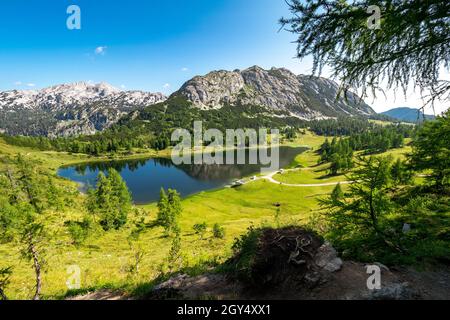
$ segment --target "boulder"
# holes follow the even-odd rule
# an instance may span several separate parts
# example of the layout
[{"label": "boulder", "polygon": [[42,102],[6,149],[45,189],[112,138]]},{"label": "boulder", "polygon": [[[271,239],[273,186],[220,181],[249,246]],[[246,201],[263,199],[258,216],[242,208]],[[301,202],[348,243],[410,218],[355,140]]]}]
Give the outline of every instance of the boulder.
[{"label": "boulder", "polygon": [[336,250],[332,247],[330,243],[326,242],[317,250],[317,252],[314,257],[314,263],[320,268],[326,271],[331,272],[335,272],[341,269],[343,263],[341,259],[337,255]]}]

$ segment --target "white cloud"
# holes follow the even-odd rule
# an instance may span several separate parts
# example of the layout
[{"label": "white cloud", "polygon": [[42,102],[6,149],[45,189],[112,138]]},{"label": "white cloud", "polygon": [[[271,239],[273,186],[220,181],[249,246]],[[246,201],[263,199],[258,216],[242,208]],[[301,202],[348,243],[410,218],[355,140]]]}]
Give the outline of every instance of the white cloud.
[{"label": "white cloud", "polygon": [[106,51],[108,47],[104,46],[100,46],[95,49],[95,54],[98,55],[105,55],[106,53]]},{"label": "white cloud", "polygon": [[165,89],[168,89],[172,86],[168,83],[167,83],[163,85],[164,90]]},{"label": "white cloud", "polygon": [[123,84],[121,85],[120,86],[121,89],[125,89],[127,87]]},{"label": "white cloud", "polygon": [[184,67],[180,70],[184,72],[186,72],[190,70],[186,67]]},{"label": "white cloud", "polygon": [[34,83],[24,83],[21,81],[15,81],[14,84],[16,86],[21,86],[34,87],[37,85]]}]

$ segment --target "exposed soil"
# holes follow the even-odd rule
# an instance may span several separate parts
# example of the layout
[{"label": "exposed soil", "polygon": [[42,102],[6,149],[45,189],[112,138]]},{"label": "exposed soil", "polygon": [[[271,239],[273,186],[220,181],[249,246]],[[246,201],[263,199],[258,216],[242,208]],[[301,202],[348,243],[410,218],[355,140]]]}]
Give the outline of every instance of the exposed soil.
[{"label": "exposed soil", "polygon": [[[206,299],[229,300],[241,299],[245,300],[262,299],[289,300],[340,300],[363,299],[434,300],[450,300],[450,268],[442,266],[434,270],[418,271],[409,268],[389,271],[382,269],[382,290],[386,292],[377,297],[373,291],[368,290],[366,284],[367,278],[366,265],[353,262],[344,262],[341,270],[334,273],[330,279],[313,289],[304,288],[286,289],[284,291],[276,290],[262,294],[254,291],[249,291],[238,281],[232,280],[223,275],[211,274],[202,275],[197,277],[190,277],[183,275],[176,277],[172,280],[173,288],[161,289],[144,298],[149,299]],[[104,290],[71,298],[71,300],[114,300],[135,299],[122,293]]]},{"label": "exposed soil", "polygon": [[105,290],[101,290],[93,292],[87,293],[89,294],[75,296],[73,297],[67,298],[67,300],[126,300],[131,298],[121,292],[111,291],[113,290],[103,289]]},{"label": "exposed soil", "polygon": [[[240,279],[247,283],[247,290],[252,290],[261,291],[272,290],[274,287],[281,288],[285,286],[291,287],[294,285],[301,284],[307,275],[318,269],[316,265],[315,258],[319,248],[323,245],[323,240],[315,235],[300,228],[292,227],[279,229],[265,228],[260,235],[255,255],[248,273],[245,274],[245,279]],[[227,263],[234,265],[238,263],[242,258],[239,254]]]},{"label": "exposed soil", "polygon": [[[161,296],[153,294],[148,296],[149,299],[185,299],[210,298],[224,300],[242,299],[247,300],[259,299],[290,300],[362,300],[370,299],[375,300],[450,300],[450,268],[442,266],[438,269],[431,271],[417,271],[412,269],[390,270],[382,268],[381,283],[381,290],[369,290],[366,284],[368,276],[365,264],[347,261],[343,263],[341,270],[329,274],[329,279],[323,279],[321,283],[313,288],[307,286],[303,287],[294,286],[290,288],[286,286],[264,291],[250,290],[244,285],[223,275],[204,275],[192,278],[184,275],[173,278],[170,283],[172,293],[172,297],[163,295],[169,288],[156,290]],[[175,298],[173,292],[177,293]]]},{"label": "exposed soil", "polygon": [[[430,270],[418,271],[411,268],[388,268],[380,264],[374,263],[381,271],[381,289],[369,290],[366,282],[371,274],[367,274],[367,264],[341,260],[334,249],[314,234],[297,227],[289,227],[281,229],[264,229],[259,236],[255,253],[251,260],[251,265],[243,277],[236,274],[207,274],[195,277],[184,275],[178,275],[155,287],[144,299],[211,299],[228,300],[233,299],[320,300],[376,299],[391,300],[429,299],[450,300],[450,265],[435,266]],[[79,300],[134,299],[122,294],[104,290],[73,298]],[[238,266],[243,256],[239,253],[227,263]]]}]

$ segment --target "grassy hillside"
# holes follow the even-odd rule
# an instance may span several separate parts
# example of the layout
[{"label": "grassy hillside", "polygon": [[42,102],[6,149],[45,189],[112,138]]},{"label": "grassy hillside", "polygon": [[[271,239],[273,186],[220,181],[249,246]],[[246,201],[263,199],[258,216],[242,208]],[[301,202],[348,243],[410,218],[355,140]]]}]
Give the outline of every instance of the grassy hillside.
[{"label": "grassy hillside", "polygon": [[[261,180],[234,189],[228,188],[198,194],[184,199],[182,203],[183,213],[180,222],[182,234],[182,251],[189,266],[195,269],[209,261],[222,260],[228,257],[233,240],[251,225],[269,224],[273,223],[276,210],[275,203],[281,204],[281,216],[283,221],[306,222],[311,212],[317,209],[316,196],[328,194],[333,187],[325,187],[306,189],[293,189]],[[171,239],[165,237],[161,227],[149,227],[131,247],[127,240],[133,230],[130,226],[118,231],[105,232],[100,230],[83,245],[78,247],[73,245],[64,222],[82,219],[84,211],[83,206],[84,196],[80,194],[73,196],[74,205],[70,209],[60,212],[53,212],[46,224],[54,235],[45,253],[48,264],[48,268],[43,280],[43,294],[48,297],[62,295],[66,292],[67,266],[78,265],[82,271],[82,284],[83,288],[108,286],[133,288],[136,284],[149,282],[157,276],[159,267],[167,255],[171,244]],[[33,289],[33,273],[28,262],[21,260],[18,250],[15,245],[0,245],[0,259],[5,266],[13,266],[13,274],[9,294],[11,298],[29,298]],[[41,167],[54,174],[59,166],[85,161],[105,160],[86,156],[63,153],[37,151],[32,149],[8,146],[0,140],[0,151],[3,156],[11,156],[20,153],[31,159],[39,160]],[[145,254],[141,264],[140,276],[131,276],[127,269],[134,259],[135,248],[142,247]],[[286,143],[292,145],[306,145],[316,148],[323,142],[324,138],[308,134],[297,140]],[[156,217],[157,209],[155,203],[139,207],[143,210],[146,223],[150,226]],[[207,235],[202,241],[193,231],[193,224],[205,222],[209,225]],[[214,223],[220,223],[225,229],[225,239],[213,239],[211,229]],[[75,193],[76,184],[59,178],[59,184],[70,186]]]},{"label": "grassy hillside", "polygon": [[[312,149],[301,154],[295,158],[293,166],[297,167],[297,169],[286,173],[278,174],[273,178],[280,182],[290,184],[309,184],[330,183],[342,181],[346,180],[345,175],[329,176],[328,171],[330,164],[328,163],[317,164],[319,157],[316,150]],[[402,148],[392,149],[384,153],[385,156],[390,155],[395,159],[399,158],[404,160],[406,154],[411,152],[411,148],[408,144],[412,139],[406,139],[405,142],[406,146]]]},{"label": "grassy hillside", "polygon": [[[156,204],[139,206],[138,211],[131,216],[126,227],[119,230],[106,232],[99,230],[82,245],[74,246],[64,222],[82,219],[84,212],[84,196],[76,192],[76,184],[59,178],[57,182],[73,189],[72,206],[68,210],[52,213],[46,224],[53,236],[51,241],[46,247],[47,268],[43,280],[43,293],[46,298],[62,297],[67,291],[66,282],[68,278],[67,268],[73,264],[81,268],[81,284],[83,289],[109,287],[138,292],[148,287],[160,274],[160,267],[166,259],[170,249],[172,240],[164,235],[163,228],[152,226],[156,218],[157,210]],[[199,193],[182,200],[183,213],[180,219],[181,235],[181,247],[186,272],[193,273],[203,272],[211,266],[223,261],[231,255],[231,246],[235,238],[244,233],[249,226],[285,224],[306,224],[314,213],[319,210],[318,199],[327,195],[333,190],[334,186],[318,186],[298,188],[275,184],[265,180],[258,180],[244,185],[238,188],[227,188]],[[307,133],[299,138],[285,143],[294,146],[308,146],[312,149],[298,156],[290,167],[302,167],[297,171],[288,172],[274,176],[277,181],[288,183],[305,184],[318,184],[326,182],[336,182],[345,180],[344,176],[324,178],[326,164],[317,166],[318,155],[316,151],[326,138]],[[0,249],[0,260],[4,266],[13,266],[13,274],[8,292],[11,298],[24,299],[31,297],[34,284],[34,274],[28,262],[21,259],[17,247],[11,244],[1,244]],[[44,152],[10,146],[0,141],[0,152],[3,156],[21,153],[30,158],[40,161],[40,166],[54,174],[59,166],[84,161],[105,160],[81,155],[73,155],[65,153]],[[130,236],[134,229],[132,222],[138,220],[143,215],[146,227],[138,240],[129,242]],[[193,225],[204,222],[208,225],[207,233],[202,240],[193,230]],[[225,237],[221,239],[212,237],[212,227],[216,222],[225,228]],[[135,254],[143,253],[139,274],[134,274],[129,271],[135,260]],[[410,149],[407,147],[387,152],[400,157]],[[278,207],[279,219],[275,219]],[[157,155],[163,155],[169,152],[165,151]],[[148,155],[158,154],[149,151]]]}]

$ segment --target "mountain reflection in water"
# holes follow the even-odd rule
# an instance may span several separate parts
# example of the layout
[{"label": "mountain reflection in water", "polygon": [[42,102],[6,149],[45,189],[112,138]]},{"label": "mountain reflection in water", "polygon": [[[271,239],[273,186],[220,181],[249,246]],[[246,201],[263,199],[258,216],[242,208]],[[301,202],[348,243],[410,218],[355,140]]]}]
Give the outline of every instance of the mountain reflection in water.
[{"label": "mountain reflection in water", "polygon": [[[262,167],[268,167],[268,165],[254,164],[189,164],[175,165],[170,158],[152,158],[150,159],[137,159],[86,163],[60,168],[58,172],[59,175],[79,183],[82,191],[86,191],[89,186],[94,186],[99,172],[106,172],[109,168],[113,168],[121,174],[132,194],[134,202],[138,204],[150,203],[159,199],[160,188],[169,188],[176,189],[184,197],[198,192],[222,187],[239,178],[259,173]],[[284,167],[290,164],[298,154],[304,152],[306,148],[279,147],[280,167]],[[246,159],[249,159],[249,150],[246,150]]]}]

